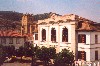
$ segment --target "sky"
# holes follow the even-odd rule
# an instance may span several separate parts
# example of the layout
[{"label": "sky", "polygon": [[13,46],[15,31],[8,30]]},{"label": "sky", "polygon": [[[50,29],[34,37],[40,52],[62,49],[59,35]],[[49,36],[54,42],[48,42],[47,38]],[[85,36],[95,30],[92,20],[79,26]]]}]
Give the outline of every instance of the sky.
[{"label": "sky", "polygon": [[95,22],[100,22],[100,0],[0,0],[0,11],[14,11],[22,13],[28,13],[36,15],[34,14],[40,14],[52,12],[62,15],[69,14],[75,14],[80,16],[86,18]]}]

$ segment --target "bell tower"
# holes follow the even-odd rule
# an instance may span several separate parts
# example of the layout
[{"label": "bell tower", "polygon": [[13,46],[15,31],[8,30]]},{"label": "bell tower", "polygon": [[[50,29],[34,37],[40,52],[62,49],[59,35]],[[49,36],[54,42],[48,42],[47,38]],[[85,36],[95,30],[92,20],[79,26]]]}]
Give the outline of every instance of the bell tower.
[{"label": "bell tower", "polygon": [[22,36],[23,34],[32,33],[32,24],[34,20],[33,19],[33,15],[28,14],[24,14],[22,18],[22,22],[21,20],[22,24],[21,31]]}]

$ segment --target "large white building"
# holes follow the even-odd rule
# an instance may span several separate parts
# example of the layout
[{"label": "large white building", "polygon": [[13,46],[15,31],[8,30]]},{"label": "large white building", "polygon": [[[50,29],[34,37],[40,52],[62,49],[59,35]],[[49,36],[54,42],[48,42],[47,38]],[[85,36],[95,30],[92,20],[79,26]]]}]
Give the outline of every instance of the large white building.
[{"label": "large white building", "polygon": [[50,18],[42,20],[39,20],[38,23],[38,33],[34,33],[34,38],[35,36],[34,43],[41,47],[42,46],[51,47],[55,47],[57,51],[58,52],[59,52],[63,49],[65,48],[70,50],[74,52],[75,56],[76,59],[80,59],[88,61],[95,61],[100,59],[100,24],[89,20],[78,16],[77,15],[69,14],[71,15],[58,16],[54,14],[50,17]]}]

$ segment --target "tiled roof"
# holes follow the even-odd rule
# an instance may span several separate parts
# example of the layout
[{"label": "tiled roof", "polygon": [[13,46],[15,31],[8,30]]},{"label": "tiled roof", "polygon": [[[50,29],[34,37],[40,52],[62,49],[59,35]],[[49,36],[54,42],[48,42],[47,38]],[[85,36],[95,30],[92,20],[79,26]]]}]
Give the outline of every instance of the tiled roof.
[{"label": "tiled roof", "polygon": [[16,31],[12,30],[7,30],[5,31],[0,31],[0,37],[23,37],[21,34]]},{"label": "tiled roof", "polygon": [[82,22],[78,22],[77,29],[75,30],[79,30],[82,31],[80,30],[92,31],[90,30],[95,31],[100,31],[100,24],[95,22],[87,21],[80,21]]}]

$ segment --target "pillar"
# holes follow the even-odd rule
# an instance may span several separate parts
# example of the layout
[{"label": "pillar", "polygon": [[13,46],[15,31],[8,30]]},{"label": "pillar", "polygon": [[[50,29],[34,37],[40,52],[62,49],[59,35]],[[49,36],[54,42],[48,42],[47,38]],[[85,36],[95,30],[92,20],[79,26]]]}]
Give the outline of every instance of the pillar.
[{"label": "pillar", "polygon": [[76,32],[75,27],[75,25],[76,27],[75,22],[71,22],[71,50],[73,51],[75,58],[73,59],[77,60],[78,50],[78,43],[77,38],[78,40],[77,36],[78,38],[78,33]]}]

